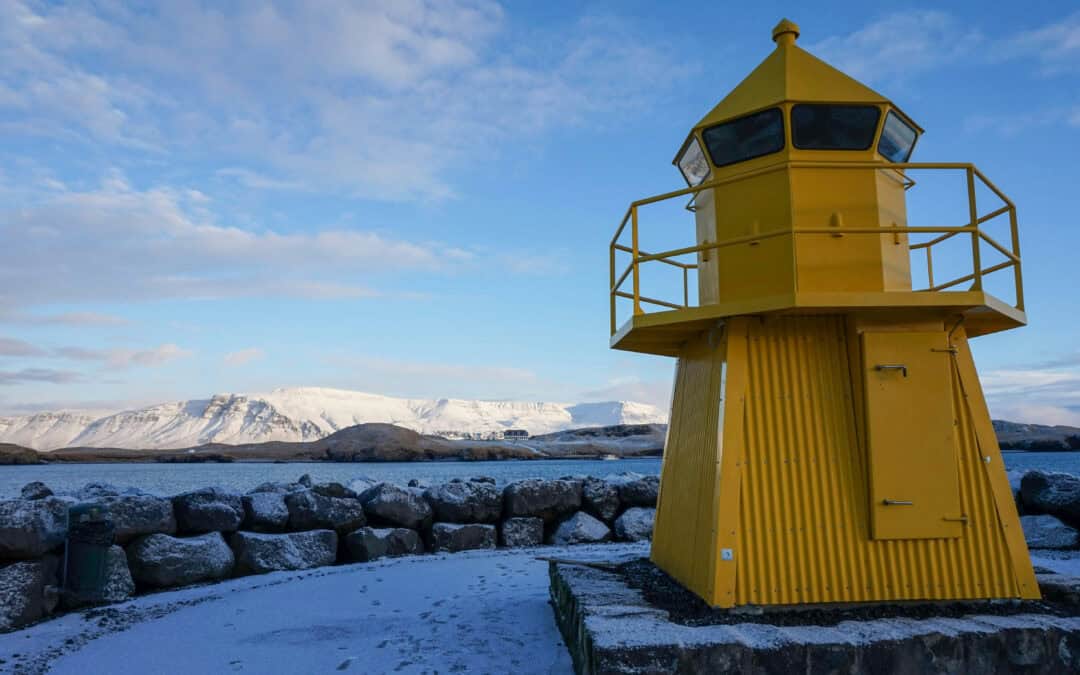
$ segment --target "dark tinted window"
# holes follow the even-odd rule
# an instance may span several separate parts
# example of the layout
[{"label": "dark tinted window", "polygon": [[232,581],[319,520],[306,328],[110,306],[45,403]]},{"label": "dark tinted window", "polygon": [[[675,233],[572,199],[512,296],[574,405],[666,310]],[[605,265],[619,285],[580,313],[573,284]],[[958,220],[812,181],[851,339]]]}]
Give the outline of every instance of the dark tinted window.
[{"label": "dark tinted window", "polygon": [[757,113],[712,127],[703,131],[703,138],[715,166],[724,166],[779,151],[784,147],[783,116],[780,109],[774,108]]},{"label": "dark tinted window", "polygon": [[874,106],[834,105],[817,105],[801,104],[793,107],[791,116],[793,145],[800,149],[849,150],[865,150],[871,147],[880,115],[879,109]]},{"label": "dark tinted window", "polygon": [[890,111],[886,119],[878,146],[878,152],[892,162],[904,162],[908,161],[915,143],[917,135],[916,131],[894,112]]}]

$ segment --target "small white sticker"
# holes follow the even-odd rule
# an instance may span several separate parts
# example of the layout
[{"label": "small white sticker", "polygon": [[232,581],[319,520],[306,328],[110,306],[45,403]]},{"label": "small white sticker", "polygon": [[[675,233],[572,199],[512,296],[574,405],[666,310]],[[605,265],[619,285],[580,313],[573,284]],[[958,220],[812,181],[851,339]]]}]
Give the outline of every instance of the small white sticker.
[{"label": "small white sticker", "polygon": [[721,551],[721,559],[725,561],[730,561],[734,559],[733,549],[727,548],[723,548]]}]

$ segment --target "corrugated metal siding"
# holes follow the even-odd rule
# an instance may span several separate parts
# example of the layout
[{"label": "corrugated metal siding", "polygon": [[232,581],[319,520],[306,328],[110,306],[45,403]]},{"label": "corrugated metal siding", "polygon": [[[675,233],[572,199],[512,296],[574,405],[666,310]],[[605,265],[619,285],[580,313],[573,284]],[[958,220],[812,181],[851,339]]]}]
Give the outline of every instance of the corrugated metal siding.
[{"label": "corrugated metal siding", "polygon": [[[962,508],[969,520],[960,539],[874,541],[870,539],[865,456],[857,441],[853,395],[844,317],[770,317],[751,324],[748,340],[749,371],[746,398],[744,461],[741,466],[740,536],[737,551],[736,604],[783,604],[883,600],[1016,597],[1018,589],[968,413],[953,369],[953,392],[942,392],[942,405],[952,405],[958,422],[957,453]],[[668,511],[665,521],[658,518],[657,535],[678,516]],[[672,421],[673,430],[686,424],[682,418]],[[665,461],[665,491],[669,472]],[[710,414],[713,406],[697,414]]]},{"label": "corrugated metal siding", "polygon": [[717,485],[717,433],[723,349],[712,347],[705,337],[685,345],[677,365],[675,390],[667,444],[664,452],[660,493],[651,558],[676,579],[703,597],[711,596],[715,569],[714,540],[715,517],[714,508]]}]

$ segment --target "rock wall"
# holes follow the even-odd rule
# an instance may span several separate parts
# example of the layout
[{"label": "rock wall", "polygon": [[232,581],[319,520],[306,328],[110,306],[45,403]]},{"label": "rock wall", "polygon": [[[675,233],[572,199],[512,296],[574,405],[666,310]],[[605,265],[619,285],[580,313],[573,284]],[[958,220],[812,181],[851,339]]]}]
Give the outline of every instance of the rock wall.
[{"label": "rock wall", "polygon": [[642,540],[649,537],[659,484],[658,477],[623,473],[605,480],[570,476],[555,480],[527,479],[499,487],[491,477],[476,477],[432,486],[415,480],[404,486],[362,478],[348,483],[315,483],[306,475],[295,483],[265,483],[242,495],[213,486],[170,497],[153,496],[134,489],[91,482],[73,494],[56,495],[42,482],[27,484],[19,499],[0,501],[0,590],[11,599],[0,612],[0,633],[39,621],[60,609],[84,606],[86,601],[61,592],[63,551],[68,529],[67,509],[74,504],[91,501],[106,505],[115,527],[114,545],[107,552],[105,603],[121,602],[136,593],[249,575],[428,553],[450,553],[473,549]]}]

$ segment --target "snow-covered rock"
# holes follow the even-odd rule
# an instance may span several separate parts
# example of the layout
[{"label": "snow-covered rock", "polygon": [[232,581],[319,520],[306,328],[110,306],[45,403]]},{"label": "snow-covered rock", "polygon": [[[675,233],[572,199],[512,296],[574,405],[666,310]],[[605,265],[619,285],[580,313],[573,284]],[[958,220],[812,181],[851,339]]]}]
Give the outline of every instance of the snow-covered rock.
[{"label": "snow-covered rock", "polygon": [[47,598],[47,589],[56,584],[57,560],[53,558],[18,562],[0,567],[0,613],[0,633],[12,630],[36,621],[45,616],[56,605]]},{"label": "snow-covered rock", "polygon": [[34,500],[46,498],[54,495],[53,491],[42,482],[38,481],[34,481],[23,486],[20,492],[20,498],[27,500]]},{"label": "snow-covered rock", "polygon": [[21,559],[38,557],[63,544],[67,531],[67,516],[68,502],[58,497],[49,497],[38,500],[25,500],[21,499],[0,501],[0,559]]},{"label": "snow-covered rock", "polygon": [[429,488],[424,493],[424,497],[433,509],[435,519],[443,522],[464,523],[496,523],[502,514],[502,492],[491,483],[471,481],[459,481],[446,483]]},{"label": "snow-covered rock", "polygon": [[582,482],[574,480],[553,480],[527,479],[508,484],[504,490],[504,512],[507,517],[531,516],[541,518],[550,523],[579,509],[582,502]]},{"label": "snow-covered rock", "polygon": [[636,541],[651,540],[656,510],[652,508],[638,507],[631,507],[615,520],[614,529],[616,537],[622,541]]},{"label": "snow-covered rock", "polygon": [[616,484],[621,502],[625,506],[656,507],[657,503],[660,481],[658,476],[644,476],[639,474],[627,473],[608,478],[608,480]]},{"label": "snow-covered rock", "polygon": [[240,495],[215,487],[208,487],[175,496],[172,501],[178,529],[182,532],[197,533],[216,532],[231,532],[238,529],[244,517],[244,510]]},{"label": "snow-covered rock", "polygon": [[1051,515],[1031,515],[1019,518],[1029,549],[1073,549],[1080,546],[1080,532]]},{"label": "snow-covered rock", "polygon": [[499,542],[501,546],[510,548],[538,546],[543,544],[544,522],[540,517],[516,517],[507,519],[501,524],[499,534]]},{"label": "snow-covered rock", "polygon": [[273,492],[253,492],[243,496],[242,501],[244,512],[244,518],[243,527],[248,530],[259,532],[279,532],[284,530],[288,524],[289,518],[289,512],[283,493]]},{"label": "snow-covered rock", "polygon": [[163,534],[152,534],[137,539],[127,547],[127,557],[132,576],[139,585],[158,587],[180,586],[207,580],[225,578],[231,574],[234,564],[234,554],[218,531],[194,537],[178,538]]},{"label": "snow-covered rock", "polygon": [[1069,474],[1034,470],[1024,475],[1021,482],[1021,494],[1025,513],[1036,515],[1044,513],[1053,515],[1075,527],[1080,527],[1080,477]]},{"label": "snow-covered rock", "polygon": [[543,402],[491,401],[451,399],[405,399],[360,392],[320,388],[277,389],[265,394],[219,394],[208,399],[173,402],[108,414],[96,413],[46,412],[25,416],[0,418],[0,440],[44,451],[73,446],[131,448],[186,448],[208,443],[244,444],[271,441],[313,441],[350,426],[373,422],[394,424],[423,433],[497,435],[509,428],[526,429],[534,435],[587,426],[664,423],[667,414],[652,405],[629,402],[611,402],[570,405]]},{"label": "snow-covered rock", "polygon": [[586,477],[583,482],[582,507],[589,513],[602,520],[610,522],[618,513],[620,506],[620,501],[618,488],[604,480],[593,477]]},{"label": "snow-covered rock", "polygon": [[422,497],[409,490],[390,483],[382,483],[360,494],[360,498],[366,516],[375,523],[411,529],[425,528],[432,520],[432,508]]},{"label": "snow-covered rock", "polygon": [[353,531],[367,524],[363,506],[358,499],[329,497],[310,490],[305,490],[286,495],[285,501],[289,514],[288,524],[290,529],[299,530],[330,529],[342,534]]},{"label": "snow-covered rock", "polygon": [[108,496],[95,500],[107,507],[109,517],[113,522],[115,527],[114,540],[120,544],[125,544],[136,537],[149,534],[175,534],[177,527],[172,501],[168,499],[146,494],[124,494],[115,496]]},{"label": "snow-covered rock", "polygon": [[307,569],[335,564],[339,538],[333,530],[314,530],[312,531],[282,534],[272,534],[245,532],[238,532],[232,535],[231,542],[236,561],[237,574],[261,574],[274,571]]},{"label": "snow-covered rock", "polygon": [[356,561],[365,562],[385,557],[419,554],[425,551],[419,534],[415,530],[404,528],[386,528],[382,529],[365,527],[346,536],[345,543],[351,558]]},{"label": "snow-covered rock", "polygon": [[432,552],[455,552],[467,550],[491,548],[496,548],[496,530],[494,525],[478,524],[435,523],[431,529],[431,539],[430,548]]},{"label": "snow-covered rock", "polygon": [[584,512],[579,511],[561,523],[555,531],[550,542],[555,545],[569,545],[605,542],[611,540],[611,531],[605,523]]}]

